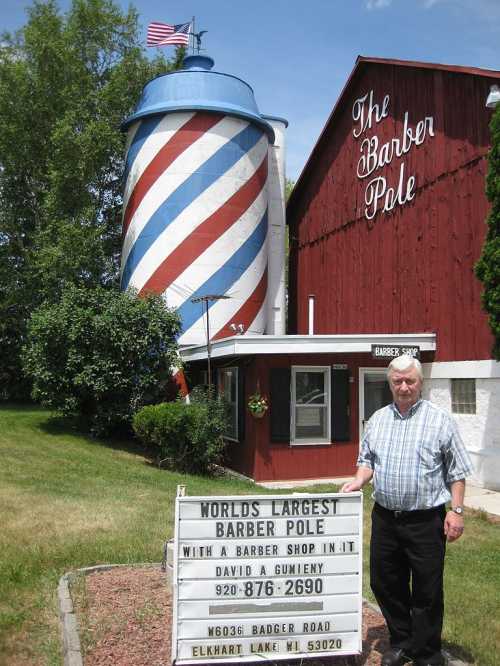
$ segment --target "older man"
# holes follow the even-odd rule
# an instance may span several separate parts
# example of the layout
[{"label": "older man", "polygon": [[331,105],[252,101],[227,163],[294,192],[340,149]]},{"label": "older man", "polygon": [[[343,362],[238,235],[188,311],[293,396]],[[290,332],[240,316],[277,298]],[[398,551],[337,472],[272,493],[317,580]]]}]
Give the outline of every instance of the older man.
[{"label": "older man", "polygon": [[[342,492],[357,491],[373,478],[375,504],[373,509],[370,560],[371,586],[386,620],[390,635],[391,649],[382,656],[382,666],[398,666],[413,660],[415,666],[440,665],[445,663],[440,649],[443,617],[443,573],[446,541],[456,541],[464,531],[463,506],[465,479],[472,471],[471,463],[452,418],[447,412],[420,398],[423,380],[420,362],[408,356],[401,356],[391,362],[388,368],[388,379],[394,402],[376,412],[368,422],[363,438],[354,481],[343,485]],[[451,500],[451,507],[446,512],[445,503]]]}]

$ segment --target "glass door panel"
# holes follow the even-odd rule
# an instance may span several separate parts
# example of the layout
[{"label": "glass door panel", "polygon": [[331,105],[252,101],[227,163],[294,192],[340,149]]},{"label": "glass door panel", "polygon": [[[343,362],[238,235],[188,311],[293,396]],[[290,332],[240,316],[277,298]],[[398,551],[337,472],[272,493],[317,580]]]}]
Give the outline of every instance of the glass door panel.
[{"label": "glass door panel", "polygon": [[363,397],[362,430],[366,423],[375,411],[392,402],[392,395],[386,377],[385,371],[381,372],[376,372],[364,371],[362,385]]}]

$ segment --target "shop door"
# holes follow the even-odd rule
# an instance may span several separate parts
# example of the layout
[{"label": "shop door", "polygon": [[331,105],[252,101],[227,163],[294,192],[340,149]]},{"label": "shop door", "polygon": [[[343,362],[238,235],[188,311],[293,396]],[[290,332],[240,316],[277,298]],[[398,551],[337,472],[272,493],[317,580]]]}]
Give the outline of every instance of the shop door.
[{"label": "shop door", "polygon": [[382,407],[392,402],[392,395],[386,377],[386,370],[382,368],[360,368],[360,380],[359,384],[360,388],[360,436],[362,436],[365,425],[373,413]]}]

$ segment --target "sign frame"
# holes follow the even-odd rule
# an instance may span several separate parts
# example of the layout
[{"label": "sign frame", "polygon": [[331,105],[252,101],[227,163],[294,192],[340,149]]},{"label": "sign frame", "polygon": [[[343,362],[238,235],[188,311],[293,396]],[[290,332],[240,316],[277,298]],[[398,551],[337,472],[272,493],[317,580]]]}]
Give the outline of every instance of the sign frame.
[{"label": "sign frame", "polygon": [[[347,493],[309,493],[221,496],[196,496],[178,495],[175,504],[173,579],[172,664],[184,665],[193,664],[248,662],[271,660],[309,659],[360,654],[362,650],[363,505],[361,492]],[[291,507],[296,511],[293,515],[282,511]],[[190,573],[187,579],[180,578],[182,571]]]}]

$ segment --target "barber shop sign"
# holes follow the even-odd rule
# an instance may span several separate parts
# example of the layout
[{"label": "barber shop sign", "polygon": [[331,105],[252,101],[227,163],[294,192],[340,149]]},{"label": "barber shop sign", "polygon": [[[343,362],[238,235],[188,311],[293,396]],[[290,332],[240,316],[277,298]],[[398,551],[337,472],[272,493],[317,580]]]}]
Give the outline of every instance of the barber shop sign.
[{"label": "barber shop sign", "polygon": [[[367,136],[367,132],[382,122],[389,115],[390,97],[387,93],[380,103],[374,101],[374,94],[372,89],[370,92],[356,99],[352,109],[352,118],[354,122],[353,136],[360,141],[359,150],[361,154],[357,163],[357,177],[366,183],[364,192],[365,216],[367,220],[372,220],[379,211],[388,212],[413,200],[416,193],[416,175],[408,175],[404,158],[413,148],[422,144],[428,139],[434,137],[434,120],[432,116],[425,116],[412,127],[408,110],[404,114],[401,132],[383,144],[377,135]],[[400,159],[398,182],[390,184],[387,179],[379,170],[391,164],[394,159]]]}]

